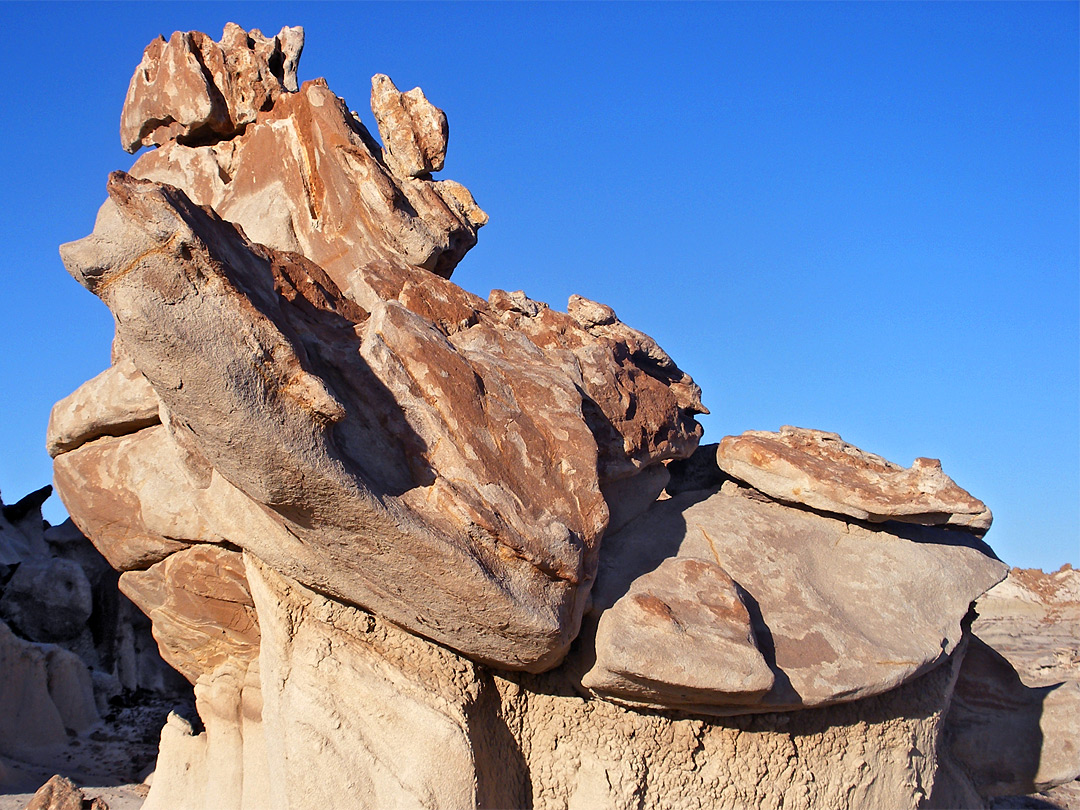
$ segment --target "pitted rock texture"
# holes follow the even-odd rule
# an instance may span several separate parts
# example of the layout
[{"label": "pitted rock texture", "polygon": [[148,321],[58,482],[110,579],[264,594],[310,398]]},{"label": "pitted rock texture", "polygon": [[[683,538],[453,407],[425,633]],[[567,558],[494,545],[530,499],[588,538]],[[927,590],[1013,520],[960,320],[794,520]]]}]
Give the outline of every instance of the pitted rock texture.
[{"label": "pitted rock texture", "polygon": [[402,94],[389,77],[379,74],[372,78],[371,107],[376,118],[387,161],[400,176],[416,177],[443,170],[449,132],[445,113],[430,103],[419,87]]},{"label": "pitted rock texture", "polygon": [[717,464],[726,473],[779,500],[875,523],[892,520],[927,525],[943,525],[968,529],[981,535],[990,527],[992,517],[988,508],[945,475],[937,459],[917,458],[911,468],[905,468],[848,444],[835,433],[784,426],[778,434],[762,431],[748,431],[736,437],[724,437],[717,450]]},{"label": "pitted rock texture", "polygon": [[280,95],[297,90],[296,68],[304,42],[303,28],[284,28],[275,36],[267,39],[258,29],[248,32],[229,22],[219,43],[200,32],[174,32],[168,41],[160,36],[146,48],[141,62],[130,82],[121,118],[120,136],[123,147],[132,154],[142,146],[161,145],[173,140],[183,143],[210,142],[230,138],[254,121],[259,112],[270,108]]}]

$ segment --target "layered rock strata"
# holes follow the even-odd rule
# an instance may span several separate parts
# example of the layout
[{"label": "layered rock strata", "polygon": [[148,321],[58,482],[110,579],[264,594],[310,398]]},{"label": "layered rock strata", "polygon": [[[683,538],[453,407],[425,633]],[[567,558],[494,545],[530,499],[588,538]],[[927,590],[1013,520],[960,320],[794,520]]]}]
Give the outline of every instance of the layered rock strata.
[{"label": "layered rock strata", "polygon": [[150,615],[162,653],[195,687],[197,716],[169,718],[147,808],[916,806],[980,803],[979,784],[946,743],[950,703],[969,640],[969,608],[1007,570],[977,537],[989,527],[990,512],[927,461],[908,471],[819,431],[744,434],[698,454],[700,389],[653,339],[621,322],[610,307],[573,295],[563,313],[516,290],[478,299],[448,280],[487,219],[463,185],[431,177],[445,165],[447,117],[417,89],[401,94],[387,76],[374,77],[371,101],[382,145],[322,80],[297,82],[298,28],[269,39],[229,26],[219,43],[194,32],[151,43],[132,81],[121,124],[125,147],[157,144],[126,173],[111,174],[93,234],[60,249],[69,272],[107,304],[117,321],[112,367],[57,405],[48,432],[58,488],[74,519],[120,572],[120,587]]}]

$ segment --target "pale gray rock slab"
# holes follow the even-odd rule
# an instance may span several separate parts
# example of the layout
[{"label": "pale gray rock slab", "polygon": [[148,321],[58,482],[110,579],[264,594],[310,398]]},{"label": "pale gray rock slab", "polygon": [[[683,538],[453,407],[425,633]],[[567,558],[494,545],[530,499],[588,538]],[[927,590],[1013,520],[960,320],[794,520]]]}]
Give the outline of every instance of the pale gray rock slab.
[{"label": "pale gray rock slab", "polygon": [[785,426],[779,432],[747,431],[740,435],[724,437],[717,450],[717,463],[724,472],[779,500],[875,523],[893,521],[964,528],[981,535],[990,527],[992,516],[986,505],[961,488],[942,471],[940,460],[917,458],[911,468],[904,468],[843,441],[839,435],[823,431]]},{"label": "pale gray rock slab", "polygon": [[657,570],[670,556],[714,561],[738,584],[752,619],[756,641],[775,676],[774,686],[760,699],[741,706],[703,700],[692,711],[713,714],[796,709],[853,700],[890,690],[941,663],[963,638],[961,624],[973,601],[1005,576],[1006,566],[988,553],[989,549],[968,534],[907,526],[904,535],[864,527],[814,513],[745,497],[737,487],[727,486],[723,491],[688,493],[660,501],[642,517],[605,541],[593,601],[600,611],[632,590],[637,579]]},{"label": "pale gray rock slab", "polygon": [[609,698],[674,708],[729,703],[736,705],[751,704],[761,699],[774,685],[774,674],[758,649],[751,620],[735,583],[715,561],[675,556],[664,561],[656,569],[636,578],[627,593],[601,615],[595,638],[595,664],[582,680],[583,687]]},{"label": "pale gray rock slab", "polygon": [[103,436],[120,436],[132,433],[159,422],[159,401],[151,385],[128,358],[121,357],[117,363],[82,385],[72,393],[54,405],[50,415],[46,437],[46,448],[52,458]]}]

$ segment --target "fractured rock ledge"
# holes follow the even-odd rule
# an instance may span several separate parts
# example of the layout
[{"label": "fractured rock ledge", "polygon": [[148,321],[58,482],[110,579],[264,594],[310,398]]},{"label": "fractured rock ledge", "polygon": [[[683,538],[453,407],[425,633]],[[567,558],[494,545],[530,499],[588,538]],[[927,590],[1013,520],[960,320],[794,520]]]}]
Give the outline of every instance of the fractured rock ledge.
[{"label": "fractured rock ledge", "polygon": [[927,525],[941,525],[968,529],[980,535],[989,529],[992,519],[989,509],[945,475],[938,460],[918,457],[911,468],[905,468],[846,443],[835,433],[784,426],[779,433],[748,431],[736,437],[724,437],[717,450],[717,463],[724,472],[779,500],[875,523],[892,520]]}]

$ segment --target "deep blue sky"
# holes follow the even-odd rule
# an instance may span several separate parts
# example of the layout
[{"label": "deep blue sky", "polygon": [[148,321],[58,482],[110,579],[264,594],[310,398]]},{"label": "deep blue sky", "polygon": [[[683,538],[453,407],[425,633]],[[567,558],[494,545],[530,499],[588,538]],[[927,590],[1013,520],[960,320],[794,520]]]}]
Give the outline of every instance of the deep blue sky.
[{"label": "deep blue sky", "polygon": [[[451,138],[445,176],[465,183],[492,218],[453,279],[484,297],[491,288],[520,289],[561,309],[572,292],[610,303],[624,321],[653,335],[703,386],[706,438],[788,424],[827,429],[906,466],[917,456],[941,457],[946,473],[992,507],[996,521],[987,539],[1008,563],[1025,566],[1080,565],[1078,198],[1078,5],[1029,3],[651,4],[4,4],[6,92],[0,107],[3,293],[0,297],[0,490],[8,503],[51,480],[43,443],[49,406],[107,365],[112,321],[105,307],[66,275],[55,248],[90,232],[108,171],[132,164],[119,145],[118,121],[126,86],[146,44],[159,33],[198,28],[217,37],[228,20],[272,34],[287,23],[307,28],[300,79],[323,76],[374,131],[368,104],[371,74],[387,72],[403,90],[418,84],[449,115]],[[55,497],[45,511],[54,523],[65,515]]]}]

